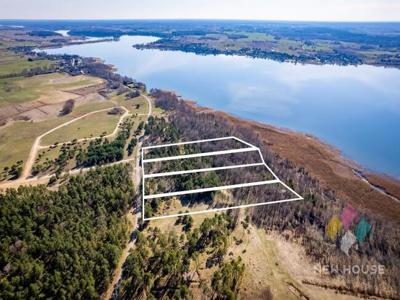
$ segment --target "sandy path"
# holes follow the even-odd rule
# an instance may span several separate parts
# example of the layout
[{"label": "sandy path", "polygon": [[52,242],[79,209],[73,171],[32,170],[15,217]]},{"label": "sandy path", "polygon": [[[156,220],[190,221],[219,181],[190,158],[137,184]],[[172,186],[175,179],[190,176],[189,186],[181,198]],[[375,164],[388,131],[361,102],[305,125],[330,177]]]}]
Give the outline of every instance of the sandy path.
[{"label": "sandy path", "polygon": [[[130,236],[129,241],[123,250],[116,267],[113,273],[111,282],[106,290],[101,297],[103,300],[107,300],[111,299],[112,295],[122,276],[123,266],[131,250],[135,244],[136,238],[133,237],[133,232],[137,230],[139,225],[139,220],[141,217],[141,211],[140,206],[137,210],[136,215],[133,208],[128,212],[126,216],[130,224],[129,235]],[[135,169],[132,175],[132,179],[135,184],[135,188],[138,189],[140,185],[141,179],[141,168],[140,164],[141,146],[141,141],[137,147],[136,154],[134,160],[136,160]]]},{"label": "sandy path", "polygon": [[[117,134],[119,127],[122,123],[124,118],[131,115],[127,109],[125,107],[121,106],[121,108],[125,110],[124,114],[122,115],[121,116],[113,132],[107,135],[103,136],[103,138],[108,138],[113,137]],[[88,141],[96,139],[97,139],[101,136],[96,136],[94,137],[77,139],[76,141],[79,142]],[[41,149],[45,149],[50,147],[53,145],[38,145],[38,148]],[[97,112],[104,111],[102,110],[98,110],[100,111],[95,111]],[[108,111],[109,110],[113,108],[108,108]],[[45,134],[49,134],[51,132],[49,132]],[[64,125],[60,127],[62,127],[65,125],[63,124],[61,125]],[[77,121],[75,118],[74,121]],[[45,135],[41,137],[43,138]],[[103,109],[106,110],[107,110],[107,109]]]},{"label": "sandy path", "polygon": [[[57,126],[47,131],[41,135],[36,138],[33,144],[29,154],[22,173],[21,178],[16,181],[22,180],[26,180],[29,176],[35,159],[37,155],[38,150],[41,149],[50,147],[50,145],[46,146],[41,146],[40,143],[41,139],[47,135],[59,129],[75,122],[90,115],[101,112],[110,110],[110,108],[105,108],[107,109],[103,109],[90,112],[75,118],[71,120]],[[121,116],[119,121],[117,125],[112,133],[105,137],[110,137],[114,136],[117,132],[119,127],[123,120],[129,113],[125,107],[120,107],[125,110],[125,113]],[[88,140],[86,139],[81,139],[77,141]],[[89,139],[99,138],[98,137],[94,137]]]},{"label": "sandy path", "polygon": [[148,118],[152,113],[152,105],[151,100],[147,95],[143,94],[142,96],[147,100],[148,104],[149,110],[147,114]]},{"label": "sandy path", "polygon": [[112,276],[112,280],[108,288],[102,296],[101,299],[111,299],[113,293],[115,288],[121,279],[123,266],[129,254],[135,243],[136,239],[132,237],[132,234],[138,227],[140,217],[140,213],[135,214],[132,208],[126,216],[130,224],[130,228],[129,231],[130,235],[128,243],[123,250],[119,260]]},{"label": "sandy path", "polygon": [[[109,286],[102,296],[101,298],[104,300],[109,300],[112,296],[115,289],[120,281],[122,276],[123,266],[129,254],[131,249],[134,247],[136,239],[132,237],[133,232],[138,229],[139,221],[141,217],[141,212],[140,201],[139,206],[135,215],[133,209],[128,212],[127,217],[131,225],[130,232],[130,239],[128,243],[125,247],[120,257],[116,268],[113,273],[111,282]],[[141,160],[141,150],[142,144],[140,137],[138,144],[136,148],[135,160],[135,167],[134,171],[132,175],[132,180],[134,181],[136,189],[139,189],[141,180],[141,173],[142,171],[140,162]],[[151,100],[147,95],[143,95],[148,102],[149,112],[146,114],[148,118],[152,113],[152,105]],[[143,137],[144,135],[144,131],[143,129],[140,136]]]}]

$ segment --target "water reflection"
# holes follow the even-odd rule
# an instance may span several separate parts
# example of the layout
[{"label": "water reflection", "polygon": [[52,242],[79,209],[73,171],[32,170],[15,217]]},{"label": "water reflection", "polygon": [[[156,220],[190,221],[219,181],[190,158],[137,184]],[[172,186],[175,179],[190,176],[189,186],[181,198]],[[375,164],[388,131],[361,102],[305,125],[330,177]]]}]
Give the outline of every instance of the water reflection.
[{"label": "water reflection", "polygon": [[147,43],[155,40],[155,37],[122,37],[120,41],[70,46],[60,49],[49,50],[50,53],[69,53],[102,58],[108,63],[115,65],[120,73],[130,76],[146,83],[148,87],[155,87],[173,90],[186,98],[196,100],[202,105],[226,111],[245,118],[256,120],[313,134],[325,141],[338,147],[349,157],[372,169],[400,176],[400,70],[369,66],[332,66],[304,65],[288,63],[280,63],[268,60],[234,56],[203,56],[175,51],[143,50],[134,49],[132,45],[138,43]]}]

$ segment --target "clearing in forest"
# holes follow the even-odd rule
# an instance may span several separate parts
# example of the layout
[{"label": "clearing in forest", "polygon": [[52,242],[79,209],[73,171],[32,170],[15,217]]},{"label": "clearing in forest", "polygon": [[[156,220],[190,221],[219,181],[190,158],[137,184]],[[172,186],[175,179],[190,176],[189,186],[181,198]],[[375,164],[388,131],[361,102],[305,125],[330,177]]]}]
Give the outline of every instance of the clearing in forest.
[{"label": "clearing in forest", "polygon": [[143,220],[148,220],[240,208],[294,201],[303,199],[299,194],[279,179],[266,163],[259,148],[236,137],[231,136],[226,137],[144,147],[141,152],[143,185],[142,186],[142,212]]}]

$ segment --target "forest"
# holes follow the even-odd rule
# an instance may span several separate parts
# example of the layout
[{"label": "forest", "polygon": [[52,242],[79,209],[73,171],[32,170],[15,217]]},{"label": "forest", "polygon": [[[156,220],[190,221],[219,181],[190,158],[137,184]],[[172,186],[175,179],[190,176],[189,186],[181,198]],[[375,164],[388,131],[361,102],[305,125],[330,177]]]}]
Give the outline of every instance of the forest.
[{"label": "forest", "polygon": [[[382,264],[385,268],[384,274],[374,277],[364,274],[339,273],[346,281],[347,287],[350,291],[369,296],[392,297],[396,298],[400,297],[400,280],[398,276],[400,269],[400,246],[398,242],[400,231],[397,225],[388,220],[365,209],[358,207],[361,215],[367,218],[373,229],[367,240],[357,245],[348,256],[340,251],[339,235],[333,242],[326,235],[326,228],[330,218],[345,207],[346,203],[331,190],[322,187],[316,179],[310,176],[304,168],[295,166],[292,162],[281,158],[272,152],[254,131],[237,123],[230,122],[222,116],[211,112],[204,112],[200,113],[192,106],[180,100],[173,93],[157,91],[156,104],[169,112],[169,121],[176,127],[180,137],[186,140],[194,140],[231,135],[244,139],[260,148],[266,162],[281,180],[287,183],[305,198],[305,201],[262,206],[250,210],[251,221],[259,227],[272,232],[278,232],[285,235],[287,239],[300,244],[304,247],[309,257],[316,263],[327,265],[332,269],[336,266],[371,264]],[[254,188],[250,190],[237,189],[233,194],[236,199],[245,199],[249,201],[256,202],[268,197],[261,188]],[[332,274],[333,278],[339,274]]]},{"label": "forest", "polygon": [[108,141],[108,139],[99,138],[94,140],[89,143],[87,150],[83,150],[77,154],[77,166],[83,166],[88,167],[92,166],[101,165],[108,163],[114,162],[122,159],[124,155],[124,150],[128,139],[131,133],[134,121],[131,119],[129,119],[124,121],[118,133],[116,138],[112,141]]},{"label": "forest", "polygon": [[8,190],[0,196],[0,299],[98,299],[109,283],[110,277],[127,239],[127,222],[124,216],[133,202],[135,191],[129,176],[130,170],[126,164],[93,170],[83,175],[72,177],[56,191],[52,191],[41,185],[34,187],[22,187]]},{"label": "forest", "polygon": [[192,220],[190,215],[177,219],[176,225],[184,228],[183,232],[179,237],[174,231],[168,234],[162,233],[158,227],[148,227],[138,234],[135,248],[128,257],[125,263],[122,276],[122,282],[117,294],[116,299],[136,299],[144,296],[148,299],[189,299],[193,296],[189,287],[194,284],[200,285],[195,278],[199,271],[198,258],[204,254],[207,258],[207,268],[215,267],[215,271],[210,282],[202,282],[200,286],[203,295],[211,299],[236,299],[245,268],[240,258],[236,259],[224,260],[227,251],[229,236],[237,224],[237,213],[217,215],[212,218],[206,218],[201,224],[199,228],[192,229],[190,225]]}]

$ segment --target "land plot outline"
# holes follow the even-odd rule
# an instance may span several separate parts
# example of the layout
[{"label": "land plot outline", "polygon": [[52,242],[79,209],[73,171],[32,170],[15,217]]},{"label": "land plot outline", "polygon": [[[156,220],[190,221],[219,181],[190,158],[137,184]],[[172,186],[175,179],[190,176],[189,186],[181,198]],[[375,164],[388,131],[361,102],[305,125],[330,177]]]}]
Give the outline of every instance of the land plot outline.
[{"label": "land plot outline", "polygon": [[[260,149],[257,147],[243,140],[233,136],[224,137],[175,143],[141,147],[142,185],[142,221],[198,214],[241,208],[252,207],[271,204],[302,200],[305,199],[277,177],[277,176],[265,162]],[[148,217],[145,214],[146,201],[159,198],[167,198],[179,196],[221,191],[268,185],[279,184],[289,191],[293,197],[271,201],[266,201],[258,203],[251,203],[226,207],[212,208],[204,210]],[[265,167],[265,172],[270,175],[268,179],[249,182],[245,182],[207,187],[173,191],[158,193],[146,193],[146,180],[150,180],[175,176],[219,171],[224,170],[242,169],[260,166]],[[254,153],[259,156],[258,161],[246,163],[233,164],[218,166],[213,166],[202,168],[196,168],[184,170],[170,170],[163,172],[147,172],[145,168],[146,164],[159,163],[163,164],[169,162],[186,160],[191,159],[214,158],[219,156],[240,154],[242,153]],[[162,155],[154,158],[154,155],[147,155],[146,152],[167,150],[173,147],[189,147],[196,144],[201,145],[207,143],[230,142],[236,142],[235,147],[213,151],[200,151],[196,153],[180,153],[176,155]],[[150,158],[145,157],[150,156]]]}]

